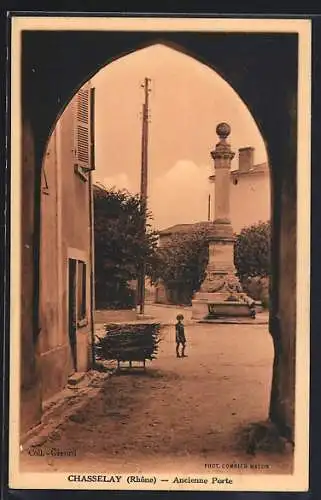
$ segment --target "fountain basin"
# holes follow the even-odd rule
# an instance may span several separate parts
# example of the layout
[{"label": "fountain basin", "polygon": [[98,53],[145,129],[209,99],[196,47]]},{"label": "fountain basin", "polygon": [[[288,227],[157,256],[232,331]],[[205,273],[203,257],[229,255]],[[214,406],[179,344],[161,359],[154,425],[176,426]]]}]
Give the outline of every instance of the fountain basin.
[{"label": "fountain basin", "polygon": [[241,317],[252,317],[253,311],[247,303],[238,301],[209,301],[205,299],[194,299],[192,303],[193,312],[192,319],[199,320],[207,319],[228,318],[232,317],[236,318]]}]

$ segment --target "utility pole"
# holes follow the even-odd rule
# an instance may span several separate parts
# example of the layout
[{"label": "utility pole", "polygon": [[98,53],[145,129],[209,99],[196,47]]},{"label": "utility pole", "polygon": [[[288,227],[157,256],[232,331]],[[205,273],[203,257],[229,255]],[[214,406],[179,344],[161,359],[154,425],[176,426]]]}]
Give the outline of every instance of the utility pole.
[{"label": "utility pole", "polygon": [[[146,220],[147,198],[148,168],[148,136],[149,114],[149,94],[151,90],[149,86],[151,80],[146,77],[143,84],[141,86],[144,90],[144,101],[142,109],[142,133],[141,166],[140,202],[141,208],[144,215],[143,222],[143,231],[145,234],[146,228]],[[138,295],[140,310],[140,314],[144,314],[145,298],[145,284],[146,264],[144,260],[142,264],[138,281]]]},{"label": "utility pole", "polygon": [[208,220],[210,223],[211,217],[211,196],[209,193],[208,198]]}]

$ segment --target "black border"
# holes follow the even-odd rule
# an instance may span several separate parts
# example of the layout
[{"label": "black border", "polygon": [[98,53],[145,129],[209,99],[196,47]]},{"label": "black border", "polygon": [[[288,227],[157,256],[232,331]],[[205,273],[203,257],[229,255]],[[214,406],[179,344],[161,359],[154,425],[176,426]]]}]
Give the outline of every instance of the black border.
[{"label": "black border", "polygon": [[[261,6],[259,14],[254,7],[248,9],[244,5],[241,13],[236,7],[229,12],[228,7],[224,5],[225,13],[218,13],[206,7],[202,10],[200,1],[197,9],[189,9],[188,15],[182,8],[176,8],[174,12],[170,12],[170,7],[165,13],[163,9],[169,7],[169,2],[162,2],[162,9],[156,12],[136,11],[122,7],[121,2],[117,2],[117,10],[112,9],[101,11],[101,1],[78,1],[76,11],[72,2],[62,1],[54,2],[54,10],[44,11],[44,2],[33,2],[32,8],[24,11],[20,10],[22,3],[18,0],[1,7],[1,65],[6,73],[6,78],[1,78],[1,104],[3,111],[0,128],[1,136],[0,152],[1,164],[0,200],[1,206],[1,235],[3,242],[0,265],[4,270],[4,278],[1,282],[0,296],[4,299],[1,303],[1,324],[5,333],[1,338],[1,358],[3,369],[2,384],[1,415],[4,421],[1,431],[3,465],[1,469],[1,498],[22,498],[39,499],[45,496],[49,499],[64,498],[102,498],[111,497],[126,498],[131,497],[138,498],[147,497],[169,498],[173,495],[194,498],[199,496],[225,495],[225,498],[256,499],[272,498],[276,495],[284,499],[296,498],[321,498],[321,432],[320,389],[321,385],[320,356],[321,317],[319,311],[321,300],[321,268],[320,262],[321,246],[321,224],[318,217],[321,212],[321,52],[321,15],[319,9],[294,9],[290,15],[287,8],[283,10],[278,6],[278,12],[271,12],[271,2],[265,8]],[[233,17],[246,18],[303,18],[312,20],[312,160],[311,193],[312,212],[311,223],[311,382],[310,415],[310,491],[306,493],[224,492],[133,492],[54,490],[8,490],[7,464],[8,438],[7,434],[8,424],[9,324],[9,278],[10,246],[10,215],[6,205],[10,196],[10,158],[9,153],[10,139],[6,134],[10,128],[10,116],[7,110],[6,96],[10,87],[10,70],[7,53],[10,37],[10,18],[12,14],[16,15],[57,16],[84,16],[103,17],[107,16],[158,17],[212,17],[229,18]],[[67,2],[72,8],[67,10]]]},{"label": "black border", "polygon": [[1,414],[1,448],[2,454],[1,481],[1,498],[6,490],[8,482],[8,411],[9,389],[9,308],[10,301],[9,296],[9,272],[8,268],[10,260],[10,214],[8,210],[7,204],[10,197],[10,177],[9,158],[6,153],[9,152],[10,143],[8,135],[8,130],[10,130],[10,117],[8,111],[8,95],[11,78],[8,69],[8,63],[7,42],[10,38],[11,29],[9,23],[5,23],[2,15],[0,21],[1,45],[0,60],[3,71],[0,73],[6,77],[1,79],[1,89],[0,93],[2,109],[0,127],[0,173],[1,177],[0,188],[0,215],[1,219],[0,232],[2,242],[0,255],[1,255],[0,265],[3,270],[3,278],[0,282],[0,297],[2,298],[0,311],[1,331],[1,356],[0,360],[2,368],[1,387],[1,400],[0,404]]},{"label": "black border", "polygon": [[310,373],[310,455],[311,462],[310,479],[310,487],[313,497],[321,498],[321,481],[320,477],[321,465],[321,431],[320,427],[321,417],[321,400],[320,396],[321,378],[320,362],[321,346],[320,336],[321,328],[320,304],[321,300],[321,264],[320,260],[321,246],[320,218],[321,210],[321,173],[320,169],[321,163],[321,91],[321,17],[318,16],[312,23],[312,120],[311,137],[312,141],[311,156],[311,259],[311,318],[310,322],[311,326]]}]

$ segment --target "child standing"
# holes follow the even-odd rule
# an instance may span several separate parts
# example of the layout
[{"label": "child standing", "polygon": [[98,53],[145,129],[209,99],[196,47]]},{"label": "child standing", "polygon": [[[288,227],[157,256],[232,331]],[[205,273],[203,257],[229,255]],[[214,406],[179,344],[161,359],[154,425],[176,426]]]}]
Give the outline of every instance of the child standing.
[{"label": "child standing", "polygon": [[[177,319],[177,322],[175,326],[176,338],[176,355],[178,358],[181,357],[187,357],[185,354],[186,341],[184,325],[182,322],[184,319],[183,315],[179,314],[176,319]],[[182,347],[181,356],[179,353],[179,347],[181,343]]]}]

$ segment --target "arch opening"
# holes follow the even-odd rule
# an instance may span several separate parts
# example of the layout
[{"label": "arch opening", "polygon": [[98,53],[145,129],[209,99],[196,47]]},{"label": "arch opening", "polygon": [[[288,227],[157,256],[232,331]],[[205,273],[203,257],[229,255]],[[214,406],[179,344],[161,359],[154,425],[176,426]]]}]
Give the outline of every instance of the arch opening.
[{"label": "arch opening", "polygon": [[[91,331],[89,316],[95,314],[91,309],[95,301],[88,303],[88,291],[93,284],[89,282],[91,271],[90,239],[94,236],[84,229],[84,221],[91,225],[90,213],[92,209],[89,191],[91,187],[91,173],[83,172],[83,177],[75,176],[75,172],[70,167],[73,163],[74,135],[73,131],[74,117],[79,111],[75,96],[61,114],[49,142],[43,167],[46,173],[47,192],[42,194],[42,228],[40,257],[41,261],[40,280],[42,287],[40,308],[42,329],[40,335],[40,350],[47,353],[42,369],[43,373],[50,372],[50,351],[57,341],[63,344],[63,338],[56,338],[68,328],[68,341],[64,354],[69,378],[73,372],[84,371],[85,367],[80,337],[84,330]],[[180,77],[190,74],[189,87],[184,98],[180,80],[175,86],[172,80],[173,92],[167,110],[164,111],[164,97],[170,100],[169,88],[165,88],[162,101],[160,93],[161,87],[156,80],[156,93],[161,102],[157,105],[156,101],[151,100],[153,119],[157,121],[157,113],[166,112],[162,117],[163,125],[155,140],[156,130],[150,132],[154,139],[154,151],[149,151],[151,170],[155,165],[155,160],[162,150],[171,146],[166,136],[172,139],[175,127],[183,137],[179,137],[180,156],[193,140],[202,143],[200,149],[206,149],[204,156],[208,157],[209,170],[212,170],[210,152],[218,139],[213,137],[216,123],[224,119],[230,122],[234,114],[244,113],[246,123],[250,122],[252,135],[254,131],[264,154],[264,144],[249,112],[220,76],[212,76],[213,70],[199,63],[179,55],[183,60],[180,70]],[[121,64],[121,59],[129,65],[129,58],[142,55],[142,51],[120,58],[105,67],[104,72],[107,79],[99,83],[97,75],[89,81],[96,88],[95,119],[100,114],[103,143],[108,150],[117,139],[118,133],[122,140],[110,154],[102,153],[100,161],[105,161],[108,171],[123,142],[129,150],[127,159],[123,157],[113,168],[116,174],[121,163],[127,165],[132,160],[134,164],[135,175],[139,180],[140,130],[138,116],[134,118],[138,132],[135,137],[135,142],[138,146],[135,157],[128,143],[130,129],[133,134],[133,124],[129,124],[127,132],[123,132],[126,115],[116,116],[120,103],[127,112],[132,96],[128,96],[128,102],[124,100],[124,94],[120,93],[121,77],[124,84],[124,91],[128,92],[129,80],[126,76],[127,68],[123,76],[116,75],[113,85],[117,90],[105,104],[99,98],[98,87],[111,93],[110,81],[112,65]],[[202,161],[198,147],[196,151],[190,150],[186,157],[177,156],[173,167],[173,159],[161,159],[154,189],[156,198],[162,198],[161,202],[173,214],[175,207],[169,203],[171,185],[177,201],[179,185],[174,184],[177,172],[180,178],[196,175]],[[163,58],[167,68],[177,67],[177,52],[159,45],[144,49],[147,57]],[[168,120],[168,109],[174,116],[181,114],[174,110],[175,104],[181,105],[181,113],[189,102],[185,117],[180,115],[171,132]],[[59,303],[59,296],[64,298],[65,307],[56,310],[55,322],[50,323],[48,316],[54,303]],[[207,196],[203,196],[204,210],[191,222],[202,222],[206,217]],[[253,166],[242,164],[237,170],[241,167],[240,184],[244,181],[244,169],[252,174]],[[54,384],[43,384],[45,398],[49,397],[55,389]],[[168,219],[163,227],[170,226],[176,223],[189,223],[189,215],[183,220]],[[114,133],[106,130],[106,121],[114,121],[119,120]],[[197,199],[195,192],[197,183],[195,177],[191,182],[195,204]],[[223,99],[223,106],[217,113],[217,118],[212,117],[212,113]],[[206,171],[206,176],[198,181],[210,186],[208,178],[210,172]],[[200,88],[191,89],[193,80],[201,80]],[[55,268],[54,262],[61,258],[65,267]],[[161,194],[159,177],[164,174],[164,190]],[[232,149],[237,130],[232,122]],[[57,226],[48,222],[54,220],[54,210],[57,210]],[[209,97],[216,89],[216,95],[210,103]],[[236,201],[236,212],[240,210],[240,200]],[[179,122],[187,126],[182,133]],[[189,128],[190,122],[195,119],[195,127]],[[139,103],[141,99],[141,93],[136,91]],[[227,111],[230,98],[234,102]],[[168,161],[165,171],[162,165]],[[234,183],[231,175],[231,191]],[[57,197],[51,205],[52,196]],[[239,147],[243,145],[240,136]],[[94,134],[97,140],[97,127]],[[185,200],[185,213],[188,207]],[[87,305],[86,300],[86,281],[87,285]],[[118,184],[119,189],[126,187]],[[198,98],[203,95],[203,102]],[[191,152],[195,157],[188,157]],[[112,137],[107,140],[108,133]],[[52,285],[57,281],[57,286]]]},{"label": "arch opening", "polygon": [[[76,256],[75,254],[73,258],[72,255],[70,258],[78,261],[83,262],[83,261],[80,255]],[[278,197],[278,193],[280,193],[280,189],[277,185],[277,191],[276,193]],[[258,123],[261,123],[259,119],[258,118]],[[256,115],[257,117],[256,113],[253,113],[255,117]],[[274,152],[274,158],[276,157]],[[277,212],[278,208],[277,210],[276,208],[276,214]],[[274,164],[277,165],[277,162]],[[118,56],[117,58],[114,59],[118,59]],[[87,72],[86,74],[88,74]],[[278,175],[280,175],[279,173]],[[90,74],[91,76],[91,73]],[[259,114],[258,115],[259,117]],[[263,130],[263,127],[262,128]],[[268,138],[268,135],[267,136]],[[39,146],[39,143],[38,144]],[[275,202],[275,199],[274,200]]]}]

